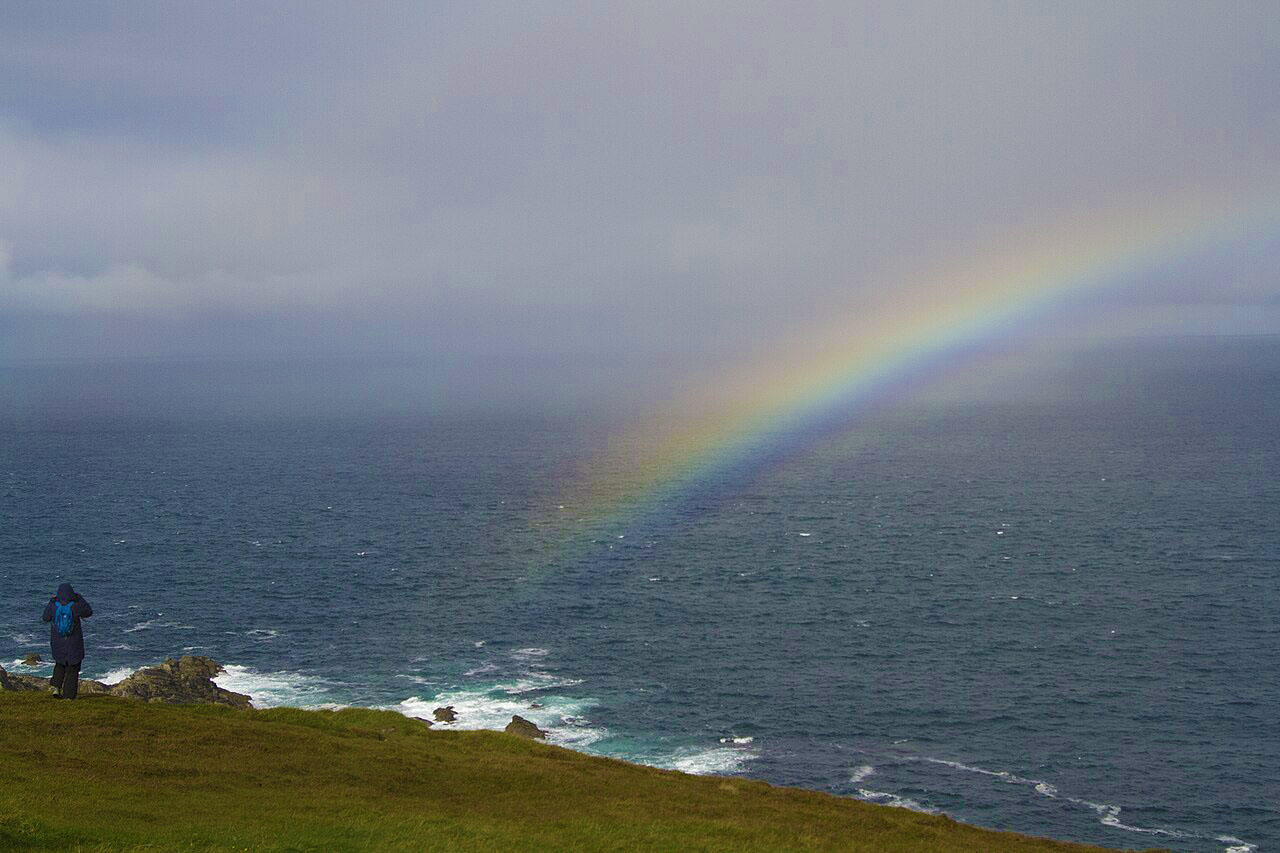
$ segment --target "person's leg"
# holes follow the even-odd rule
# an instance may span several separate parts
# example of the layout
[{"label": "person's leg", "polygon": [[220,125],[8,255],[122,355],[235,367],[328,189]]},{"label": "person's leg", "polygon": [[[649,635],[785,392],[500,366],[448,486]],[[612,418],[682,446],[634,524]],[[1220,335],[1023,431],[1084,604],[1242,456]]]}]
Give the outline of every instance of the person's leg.
[{"label": "person's leg", "polygon": [[77,697],[78,691],[78,680],[81,663],[75,663],[66,665],[66,675],[64,681],[62,693],[64,698],[69,700],[73,700]]},{"label": "person's leg", "polygon": [[61,695],[63,685],[67,667],[65,662],[57,661],[51,679],[51,684],[56,694]]}]

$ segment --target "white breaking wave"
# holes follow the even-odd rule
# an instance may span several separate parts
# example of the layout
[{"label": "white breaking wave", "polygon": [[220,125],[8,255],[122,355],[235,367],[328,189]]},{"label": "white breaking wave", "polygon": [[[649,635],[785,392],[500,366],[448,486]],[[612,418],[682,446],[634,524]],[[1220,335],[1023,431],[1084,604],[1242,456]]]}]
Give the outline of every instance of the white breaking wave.
[{"label": "white breaking wave", "polygon": [[858,793],[861,798],[891,806],[928,814],[940,814],[939,810],[911,799],[890,793],[859,788]]},{"label": "white breaking wave", "polygon": [[959,770],[1000,778],[1010,783],[1034,786],[1045,785],[1047,790],[1051,789],[1053,793],[1046,796],[1052,796],[1057,793],[1055,787],[1039,780],[1025,778],[1006,771],[993,771],[967,765],[957,762],[920,756],[919,760],[946,766]]},{"label": "white breaking wave", "polygon": [[20,645],[25,645],[36,641],[36,636],[31,633],[19,633],[11,635],[11,638],[14,643]]},{"label": "white breaking wave", "polygon": [[875,768],[871,765],[862,765],[854,769],[850,779],[851,783],[856,784],[862,781],[875,773]]},{"label": "white breaking wave", "polygon": [[670,755],[631,759],[647,765],[698,775],[713,775],[734,773],[740,771],[745,763],[758,757],[753,751],[724,747],[701,748],[695,747],[685,747]]},{"label": "white breaking wave", "polygon": [[554,680],[549,678],[541,680],[529,678],[513,684],[503,684],[441,692],[429,699],[411,697],[390,708],[409,716],[433,720],[434,708],[452,706],[458,715],[453,723],[436,723],[453,729],[472,730],[503,730],[516,714],[533,722],[548,733],[547,742],[579,750],[608,736],[603,727],[594,727],[582,716],[587,709],[598,704],[596,699],[555,696],[540,696],[534,699],[518,698],[521,694],[533,690],[580,683],[576,680]]},{"label": "white breaking wave", "polygon": [[1065,797],[1068,802],[1087,807],[1095,811],[1099,816],[1099,820],[1103,825],[1117,829],[1133,832],[1158,835],[1181,839],[1188,839],[1203,838],[1198,834],[1174,829],[1160,828],[1147,828],[1126,824],[1120,821],[1119,816],[1122,810],[1119,806],[1097,803],[1073,797]]},{"label": "white breaking wave", "polygon": [[274,629],[265,629],[257,628],[245,632],[245,636],[258,641],[268,641],[275,638],[279,635],[279,631]]},{"label": "white breaking wave", "polygon": [[506,693],[513,695],[558,688],[576,686],[582,683],[582,679],[566,678],[559,678],[543,673],[530,673],[525,677],[512,684],[501,687]]},{"label": "white breaking wave", "polygon": [[[388,708],[406,715],[430,721],[439,728],[466,730],[503,730],[516,715],[532,722],[547,733],[548,743],[576,750],[608,755],[652,766],[695,774],[733,773],[758,755],[746,748],[755,738],[731,736],[721,739],[722,747],[688,747],[666,752],[619,753],[591,747],[611,736],[606,728],[592,723],[588,716],[590,709],[600,704],[596,698],[563,696],[551,691],[582,685],[581,679],[552,674],[535,668],[550,652],[542,647],[525,647],[508,652],[508,656],[533,668],[512,679],[460,686],[428,697],[412,696]],[[434,710],[451,706],[457,716],[453,722],[434,721]],[[466,672],[467,677],[496,672],[498,668],[490,662]]]},{"label": "white breaking wave", "polygon": [[430,685],[437,682],[421,676],[401,674],[393,676],[398,679],[402,679],[411,681],[419,685]]},{"label": "white breaking wave", "polygon": [[1101,803],[1069,796],[1061,796],[1057,787],[1049,782],[1022,777],[1008,771],[995,771],[968,765],[958,762],[915,755],[912,759],[950,767],[959,770],[998,778],[1010,783],[1031,786],[1038,794],[1054,799],[1058,799],[1093,810],[1099,816],[1099,822],[1108,827],[1125,831],[1186,840],[1214,840],[1237,845],[1227,848],[1226,853],[1251,853],[1257,846],[1232,836],[1220,835],[1210,837],[1189,831],[1162,827],[1142,827],[1125,823],[1119,818],[1123,808],[1116,805]]},{"label": "white breaking wave", "polygon": [[137,671],[137,668],[121,667],[105,671],[95,679],[109,685],[116,684]]},{"label": "white breaking wave", "polygon": [[342,703],[333,702],[332,689],[337,685],[324,678],[288,672],[263,672],[239,665],[231,664],[213,680],[218,686],[231,691],[249,695],[254,708],[264,708],[286,706],[311,709],[343,707]]},{"label": "white breaking wave", "polygon": [[161,622],[155,619],[142,622],[136,624],[130,628],[124,629],[124,633],[132,633],[153,628],[170,628],[178,630],[193,630],[195,626],[187,625],[172,621]]}]

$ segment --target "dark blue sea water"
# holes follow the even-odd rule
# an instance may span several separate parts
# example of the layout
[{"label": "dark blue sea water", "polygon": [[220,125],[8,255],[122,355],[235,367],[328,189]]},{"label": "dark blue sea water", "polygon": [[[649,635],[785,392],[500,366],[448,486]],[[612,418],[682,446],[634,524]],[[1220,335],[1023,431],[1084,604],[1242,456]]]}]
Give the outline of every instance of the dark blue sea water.
[{"label": "dark blue sea water", "polygon": [[588,419],[434,415],[400,419],[75,417],[9,418],[0,435],[0,661],[19,672],[22,654],[48,648],[39,612],[58,582],[70,579],[94,604],[85,674],[106,677],[180,653],[208,654],[231,665],[222,684],[251,693],[258,704],[364,704],[428,716],[435,706],[454,704],[463,727],[501,727],[517,712],[550,729],[556,742],[593,752],[697,772],[735,773],[948,815],[976,824],[1121,847],[1165,846],[1177,850],[1276,849],[1280,833],[1280,339],[1256,338],[1153,345],[1079,356],[1015,390],[884,403],[787,462],[624,530],[592,530],[566,549],[544,525],[565,478],[608,432]]}]

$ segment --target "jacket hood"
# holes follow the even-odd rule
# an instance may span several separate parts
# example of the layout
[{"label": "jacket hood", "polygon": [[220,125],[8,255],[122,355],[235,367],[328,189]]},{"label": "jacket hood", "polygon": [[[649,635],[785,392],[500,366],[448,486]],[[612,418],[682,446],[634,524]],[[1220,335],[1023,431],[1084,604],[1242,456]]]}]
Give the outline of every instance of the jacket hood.
[{"label": "jacket hood", "polygon": [[59,602],[66,603],[74,600],[76,594],[70,583],[63,583],[58,588],[56,596]]}]

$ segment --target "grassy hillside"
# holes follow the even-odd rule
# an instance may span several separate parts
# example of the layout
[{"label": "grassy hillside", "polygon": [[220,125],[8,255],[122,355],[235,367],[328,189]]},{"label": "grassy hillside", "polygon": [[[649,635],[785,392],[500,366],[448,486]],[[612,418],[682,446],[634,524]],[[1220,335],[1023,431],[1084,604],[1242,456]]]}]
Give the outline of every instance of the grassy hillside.
[{"label": "grassy hillside", "polygon": [[473,850],[744,850],[819,849],[882,851],[1081,851],[1093,848],[977,829],[941,818],[752,781],[683,775],[584,755],[499,733],[435,731],[395,713],[356,709],[333,712],[286,709],[239,711],[223,707],[157,705],[104,696],[60,703],[43,694],[0,693],[0,849]]}]

